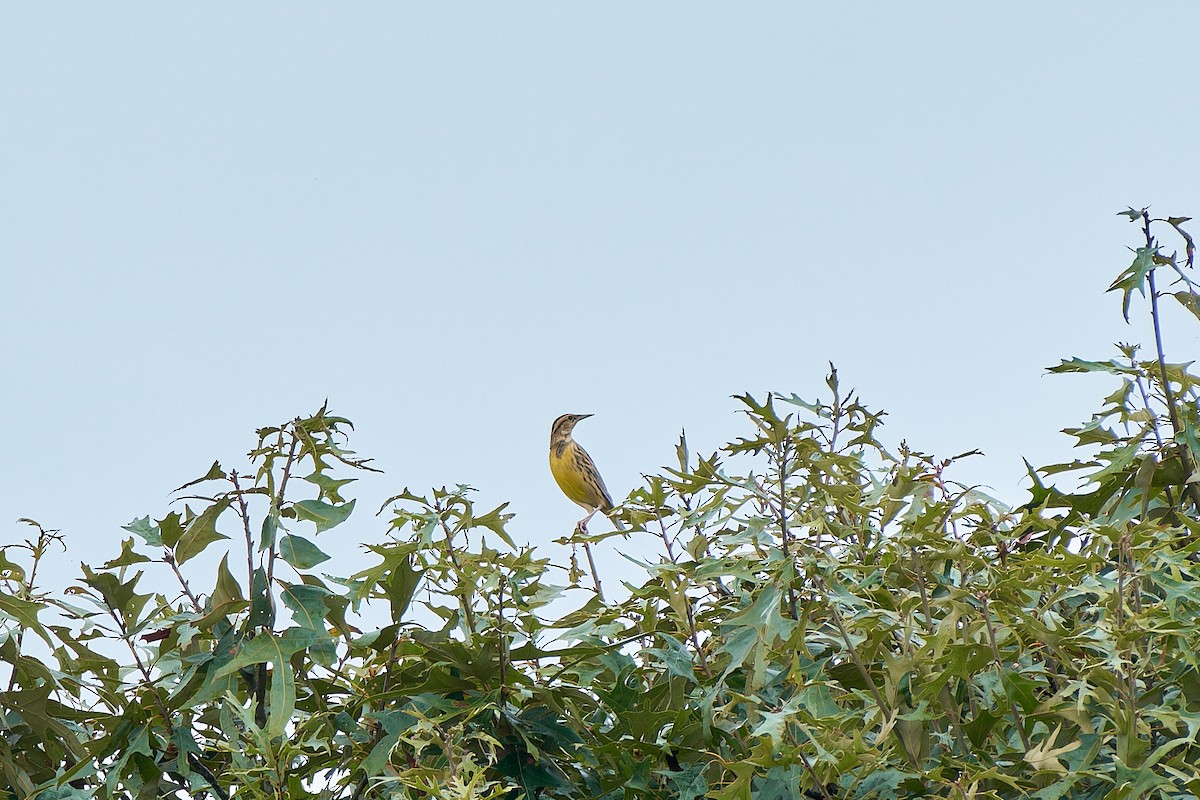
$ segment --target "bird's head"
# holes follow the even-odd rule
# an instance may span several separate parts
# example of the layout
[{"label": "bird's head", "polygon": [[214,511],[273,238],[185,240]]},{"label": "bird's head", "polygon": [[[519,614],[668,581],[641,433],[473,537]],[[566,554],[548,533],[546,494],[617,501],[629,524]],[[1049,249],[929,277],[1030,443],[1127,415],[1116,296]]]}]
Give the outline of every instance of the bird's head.
[{"label": "bird's head", "polygon": [[552,425],[551,440],[556,441],[570,436],[573,429],[578,422],[593,415],[591,414],[563,414],[556,419]]}]

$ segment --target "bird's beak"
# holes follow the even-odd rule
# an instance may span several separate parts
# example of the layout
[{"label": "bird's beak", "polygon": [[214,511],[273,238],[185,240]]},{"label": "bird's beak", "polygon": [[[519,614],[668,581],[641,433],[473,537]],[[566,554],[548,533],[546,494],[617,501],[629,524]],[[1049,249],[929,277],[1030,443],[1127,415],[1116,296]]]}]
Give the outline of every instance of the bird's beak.
[{"label": "bird's beak", "polygon": [[585,419],[595,415],[593,414],[579,414],[581,415],[577,415],[579,420]]}]

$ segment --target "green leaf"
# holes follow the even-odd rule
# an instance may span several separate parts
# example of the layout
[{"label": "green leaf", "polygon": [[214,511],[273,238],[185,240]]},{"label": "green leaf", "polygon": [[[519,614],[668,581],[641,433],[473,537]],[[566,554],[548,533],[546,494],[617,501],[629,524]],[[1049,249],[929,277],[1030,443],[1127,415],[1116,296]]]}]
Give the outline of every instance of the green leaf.
[{"label": "green leaf", "polygon": [[673,796],[678,800],[697,800],[705,796],[709,789],[708,783],[704,773],[707,765],[703,763],[685,765],[679,772],[670,773],[670,778],[677,793]]},{"label": "green leaf", "polygon": [[23,629],[30,630],[37,634],[53,648],[54,644],[48,632],[42,625],[38,619],[38,613],[45,607],[43,603],[23,599],[0,592],[0,612],[18,622]]},{"label": "green leaf", "polygon": [[235,677],[232,673],[216,676],[221,668],[231,662],[236,655],[241,652],[243,644],[248,641],[244,635],[226,622],[214,625],[213,632],[218,638],[213,647],[211,658],[200,666],[204,676],[204,683],[192,695],[182,698],[182,708],[193,708],[198,705],[212,701],[234,690]]},{"label": "green leaf", "polygon": [[330,529],[344,522],[352,512],[356,501],[352,500],[342,505],[333,505],[317,500],[304,500],[293,504],[299,519],[315,522],[317,534]]},{"label": "green leaf", "polygon": [[[344,637],[350,638],[358,631],[346,621],[346,611],[350,608],[351,601],[349,597],[339,595],[331,592],[324,599],[326,609],[325,620]],[[316,576],[306,575],[302,576],[305,585],[317,587],[328,591],[323,583]]]},{"label": "green leaf", "polygon": [[667,644],[667,648],[647,648],[643,651],[648,655],[653,655],[658,657],[666,667],[668,674],[684,678],[693,683],[697,682],[690,651],[678,640],[660,631],[656,637]]},{"label": "green leaf", "polygon": [[1142,493],[1141,515],[1145,517],[1151,498],[1151,491],[1158,464],[1157,457],[1152,453],[1147,453],[1141,457],[1141,462],[1134,476],[1134,486]]},{"label": "green leaf", "polygon": [[254,571],[251,592],[251,608],[248,623],[253,628],[271,628],[274,624],[274,603],[269,588],[266,572],[264,568],[260,566]]},{"label": "green leaf", "polygon": [[910,773],[904,772],[890,768],[874,770],[857,786],[856,797],[863,798],[878,798],[882,800],[895,800],[899,795],[898,791],[901,783],[909,778],[918,777]]},{"label": "green leaf", "polygon": [[298,569],[309,569],[331,558],[308,540],[298,536],[286,535],[279,541],[279,551],[280,557],[289,564]]},{"label": "green leaf", "polygon": [[749,731],[753,737],[768,737],[774,747],[778,747],[783,743],[790,719],[799,711],[798,704],[794,698],[788,702],[784,704],[777,710],[762,710],[760,723]]},{"label": "green leaf", "polygon": [[279,525],[278,514],[274,509],[264,517],[261,528],[258,549],[262,552],[270,549],[274,546]]},{"label": "green leaf", "polygon": [[[178,512],[173,512],[157,522],[157,527],[160,545],[165,547],[172,548],[177,544],[183,533],[182,518]],[[189,508],[189,518],[191,515]]]},{"label": "green leaf", "polygon": [[1172,295],[1175,299],[1197,319],[1200,320],[1200,296],[1192,292],[1179,291]]},{"label": "green leaf", "polygon": [[246,601],[238,582],[231,572],[228,565],[229,554],[225,554],[219,565],[217,581],[211,597],[211,604],[213,609],[222,615],[226,614],[244,605]]},{"label": "green leaf", "polygon": [[191,486],[208,481],[226,478],[225,474],[218,461],[214,461],[212,465],[206,474],[198,478],[192,480],[175,489],[174,492],[178,492]]},{"label": "green leaf", "polygon": [[514,515],[510,513],[502,513],[509,503],[505,503],[481,516],[473,516],[470,521],[472,525],[486,528],[494,532],[510,547],[515,548],[515,544],[505,530],[506,523],[511,520]]},{"label": "green leaf", "polygon": [[728,770],[734,773],[735,779],[719,789],[714,789],[710,791],[708,796],[714,800],[752,800],[751,781],[754,775],[755,767],[753,763],[743,762],[735,762],[727,765]]},{"label": "green leaf", "polygon": [[1129,308],[1132,292],[1135,290],[1145,297],[1145,277],[1155,268],[1154,258],[1158,251],[1157,248],[1140,247],[1136,249],[1134,262],[1114,281],[1107,291],[1113,291],[1119,289],[1123,291],[1122,313],[1127,323],[1129,320]]},{"label": "green leaf", "polygon": [[143,574],[140,570],[130,580],[123,582],[116,575],[109,572],[95,572],[86,565],[81,565],[84,575],[84,583],[99,593],[107,607],[121,616],[131,630],[135,627],[142,610],[151,595],[138,595],[133,591]]},{"label": "green leaf", "polygon": [[273,668],[269,676],[270,686],[269,698],[270,704],[267,732],[270,737],[282,736],[295,710],[295,679],[290,662],[294,654],[320,643],[323,638],[319,632],[305,628],[291,628],[278,635],[262,632],[243,645],[233,658],[214,673],[213,680],[230,675],[238,669],[268,662]]},{"label": "green leaf", "polygon": [[320,490],[320,498],[328,498],[333,504],[341,504],[345,502],[339,491],[341,487],[358,480],[354,478],[335,479],[321,472],[315,472],[302,479],[318,486]]},{"label": "green leaf", "polygon": [[151,558],[133,551],[134,539],[131,537],[122,541],[121,555],[105,563],[101,568],[108,570],[139,563],[150,562]]},{"label": "green leaf", "polygon": [[324,619],[326,612],[325,598],[334,594],[327,589],[320,587],[301,584],[286,585],[281,594],[281,598],[285,606],[291,611],[294,621],[301,627],[313,629],[325,632]]},{"label": "green leaf", "polygon": [[177,564],[181,564],[200,554],[212,543],[228,537],[216,531],[216,524],[219,517],[230,505],[229,499],[224,498],[212,504],[187,524],[174,548],[174,555]]},{"label": "green leaf", "polygon": [[25,582],[26,574],[24,568],[9,559],[7,555],[7,546],[0,546],[0,580],[21,582]]},{"label": "green leaf", "polygon": [[401,622],[420,583],[423,571],[414,568],[412,556],[404,555],[395,559],[392,565],[392,569],[384,579],[380,581],[380,586],[384,589],[390,605],[392,621],[396,623]]},{"label": "green leaf", "polygon": [[165,546],[157,526],[151,524],[149,516],[141,517],[121,527],[124,529],[139,536],[145,540],[148,545],[155,547],[160,547]]},{"label": "green leaf", "polygon": [[686,433],[685,429],[681,429],[678,445],[675,446],[675,450],[680,472],[687,472],[690,457],[686,437]]},{"label": "green leaf", "polygon": [[993,728],[1003,717],[994,715],[985,709],[981,709],[977,716],[963,726],[972,744],[976,747],[983,747],[985,741]]},{"label": "green leaf", "polygon": [[1047,368],[1048,372],[1057,374],[1068,373],[1080,373],[1101,372],[1121,376],[1138,374],[1137,370],[1127,363],[1122,363],[1115,360],[1103,361],[1092,361],[1076,358],[1068,360],[1065,359],[1058,365]]},{"label": "green leaf", "polygon": [[361,767],[368,777],[380,775],[388,765],[392,751],[399,742],[402,731],[396,731],[385,735],[374,747],[363,761]]},{"label": "green leaf", "polygon": [[727,654],[731,657],[725,669],[723,677],[727,677],[731,672],[743,663],[759,640],[758,632],[752,627],[738,627],[730,634],[724,637],[724,642],[718,650],[718,654]]}]

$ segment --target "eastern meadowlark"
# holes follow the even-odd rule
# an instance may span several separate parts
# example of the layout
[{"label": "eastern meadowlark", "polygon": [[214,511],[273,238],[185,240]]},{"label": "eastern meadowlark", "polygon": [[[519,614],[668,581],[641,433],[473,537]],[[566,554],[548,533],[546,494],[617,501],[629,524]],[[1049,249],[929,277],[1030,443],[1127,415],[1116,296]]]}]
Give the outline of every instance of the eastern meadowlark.
[{"label": "eastern meadowlark", "polygon": [[582,531],[586,531],[586,525],[597,510],[607,515],[613,510],[613,501],[592,458],[572,437],[572,431],[578,422],[591,416],[591,414],[565,414],[558,417],[552,425],[549,459],[551,472],[560,488],[568,498],[585,509],[588,513],[576,526]]}]

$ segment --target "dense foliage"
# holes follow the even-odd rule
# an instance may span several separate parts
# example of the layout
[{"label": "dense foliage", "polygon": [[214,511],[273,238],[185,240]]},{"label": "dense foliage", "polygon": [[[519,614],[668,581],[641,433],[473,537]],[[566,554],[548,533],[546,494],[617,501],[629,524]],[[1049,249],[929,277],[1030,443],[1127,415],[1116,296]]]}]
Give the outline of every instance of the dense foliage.
[{"label": "dense foliage", "polygon": [[[0,786],[10,797],[539,798],[1045,798],[1188,798],[1200,795],[1200,602],[1197,378],[1163,355],[1159,301],[1170,297],[1200,317],[1190,281],[1193,247],[1178,218],[1158,220],[1131,208],[1145,240],[1112,288],[1123,292],[1125,314],[1144,296],[1157,341],[1149,359],[1130,345],[1109,361],[1066,360],[1052,372],[1106,372],[1120,383],[1097,414],[1073,430],[1084,455],[1072,463],[1031,470],[1032,501],[1015,509],[951,480],[954,462],[879,441],[880,417],[829,373],[824,399],[738,397],[747,424],[741,437],[710,455],[693,454],[681,436],[676,465],[646,479],[619,510],[645,560],[646,581],[609,600],[573,555],[608,533],[576,533],[561,543],[573,554],[565,582],[546,557],[509,539],[505,507],[480,511],[466,487],[393,497],[387,542],[370,546],[374,564],[355,576],[327,576],[314,536],[343,523],[355,508],[347,486],[369,464],[347,449],[348,421],[326,411],[260,431],[245,475],[218,465],[184,488],[184,510],[132,522],[119,554],[66,587],[43,587],[36,568],[60,536],[31,522],[36,537],[2,551],[0,658],[10,669],[1,693]],[[178,596],[138,591],[145,570],[173,576]],[[1154,236],[1158,227],[1183,238],[1184,256],[1167,255]],[[193,570],[197,555],[225,550],[214,575]],[[1157,288],[1158,272],[1179,279],[1174,294]]]}]

